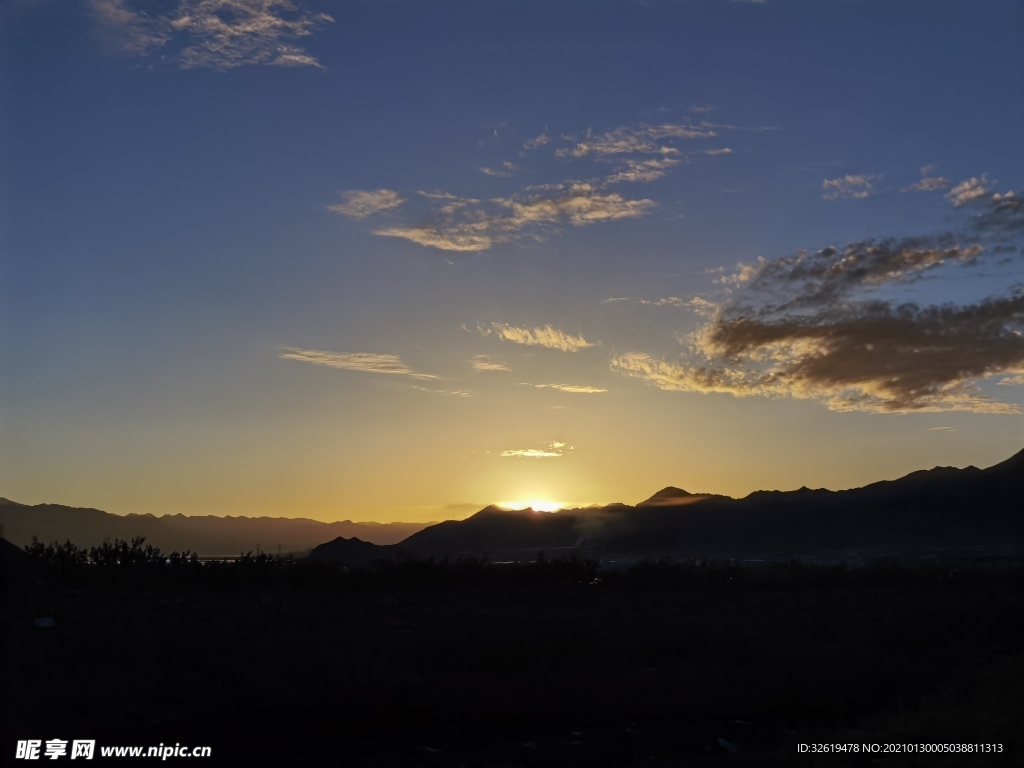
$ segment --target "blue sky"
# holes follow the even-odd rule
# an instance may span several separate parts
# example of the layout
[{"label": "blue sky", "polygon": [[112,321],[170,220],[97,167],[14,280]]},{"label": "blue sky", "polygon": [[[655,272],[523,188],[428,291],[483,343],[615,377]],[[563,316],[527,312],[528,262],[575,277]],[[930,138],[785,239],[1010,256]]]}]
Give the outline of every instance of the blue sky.
[{"label": "blue sky", "polygon": [[301,515],[326,519],[441,519],[499,500],[637,501],[665,484],[732,494],[805,485],[844,488],[934,464],[992,464],[1020,448],[1022,431],[1021,192],[1024,181],[1024,8],[1014,2],[389,2],[234,0],[21,0],[3,8],[3,167],[2,494],[20,501],[90,505],[114,511]]}]

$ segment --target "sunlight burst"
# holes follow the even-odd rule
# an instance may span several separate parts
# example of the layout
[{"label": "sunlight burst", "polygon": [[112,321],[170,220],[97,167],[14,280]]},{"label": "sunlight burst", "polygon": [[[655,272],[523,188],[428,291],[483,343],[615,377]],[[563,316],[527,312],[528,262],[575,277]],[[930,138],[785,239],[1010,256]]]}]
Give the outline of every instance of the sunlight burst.
[{"label": "sunlight burst", "polygon": [[567,503],[563,502],[546,500],[533,499],[529,500],[503,501],[499,503],[499,506],[509,509],[520,510],[528,508],[541,512],[554,512],[563,509],[567,507]]}]

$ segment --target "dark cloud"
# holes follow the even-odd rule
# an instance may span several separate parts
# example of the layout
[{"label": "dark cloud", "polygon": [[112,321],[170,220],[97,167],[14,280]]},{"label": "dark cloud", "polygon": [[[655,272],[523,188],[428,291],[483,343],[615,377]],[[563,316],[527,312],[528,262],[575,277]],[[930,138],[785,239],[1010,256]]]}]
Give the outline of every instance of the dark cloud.
[{"label": "dark cloud", "polygon": [[1017,195],[1012,191],[1004,194],[995,194],[974,206],[984,209],[973,217],[972,224],[975,231],[1003,241],[1024,233],[1024,197]]},{"label": "dark cloud", "polygon": [[849,244],[842,248],[831,246],[813,253],[804,251],[764,263],[745,280],[749,299],[764,299],[776,293],[782,303],[776,310],[791,308],[827,305],[866,289],[873,289],[889,283],[909,283],[919,278],[927,271],[952,263],[971,264],[983,253],[984,247],[978,243],[962,244],[955,235],[949,233],[942,236],[863,241]]},{"label": "dark cloud", "polygon": [[1006,405],[988,401],[970,384],[973,380],[1024,366],[1024,292],[964,306],[920,306],[910,303],[895,306],[879,301],[837,307],[806,317],[788,317],[766,322],[745,316],[716,322],[704,338],[705,349],[719,358],[747,359],[761,352],[774,353],[779,362],[758,382],[763,386],[783,385],[794,391],[828,396],[834,408],[861,407],[883,411],[949,410],[1007,411]]},{"label": "dark cloud", "polygon": [[[977,386],[981,380],[1004,376],[1000,382],[1011,386],[1024,383],[1024,273],[1004,270],[1010,287],[1006,294],[967,304],[923,305],[882,300],[875,291],[881,287],[915,282],[928,273],[976,263],[986,255],[1019,254],[1019,244],[1008,242],[1024,232],[1022,197],[1007,193],[970,199],[962,204],[976,210],[969,222],[970,237],[949,233],[934,236],[865,241],[769,260],[761,259],[717,280],[731,292],[730,300],[718,306],[711,321],[685,339],[695,360],[671,362],[634,351],[612,359],[613,370],[648,380],[662,389],[747,396],[782,396],[819,400],[834,410],[860,410],[882,412],[959,411],[994,413],[1019,413],[1017,404],[995,401]],[[1003,257],[998,266],[1020,262],[1017,256]]]}]

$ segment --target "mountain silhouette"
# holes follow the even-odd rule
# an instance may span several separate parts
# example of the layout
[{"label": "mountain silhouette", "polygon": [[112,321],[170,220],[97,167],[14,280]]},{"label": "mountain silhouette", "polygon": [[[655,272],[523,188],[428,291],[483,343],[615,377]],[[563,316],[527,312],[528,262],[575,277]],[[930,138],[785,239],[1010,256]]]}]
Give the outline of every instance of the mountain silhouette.
[{"label": "mountain silhouette", "polygon": [[597,556],[621,558],[673,556],[746,556],[835,552],[919,554],[941,551],[1003,553],[1024,553],[1024,450],[987,469],[942,467],[916,471],[899,478],[841,491],[803,487],[793,491],[756,491],[743,498],[692,493],[670,485],[634,506],[618,503],[546,513],[530,509],[510,510],[491,505],[463,520],[428,524],[325,523],[299,518],[114,515],[96,509],[47,504],[27,506],[0,497],[0,517],[7,539],[22,546],[34,535],[45,541],[70,539],[80,546],[92,546],[106,539],[142,537],[165,551],[190,549],[205,555],[231,555],[255,549],[293,551],[311,550],[311,559],[325,562],[362,563],[382,558],[474,555],[502,559],[533,557],[539,551],[574,550]]},{"label": "mountain silhouette", "polygon": [[347,538],[340,537],[314,548],[309,555],[310,561],[320,561],[349,564],[360,564],[390,557],[390,551],[395,545],[376,545],[372,543],[363,541],[355,537]]},{"label": "mountain silhouette", "polygon": [[[510,511],[491,506],[462,521],[448,521],[425,528],[395,546],[379,549],[378,556],[438,556],[468,554],[504,558],[535,556],[537,550],[579,548],[590,554],[609,557],[709,556],[715,555],[739,557],[766,554],[805,554],[854,551],[864,555],[884,553],[911,555],[939,552],[1024,552],[1024,455],[1023,451],[988,469],[941,467],[913,472],[901,478],[843,491],[803,488],[792,491],[756,491],[741,499],[717,495],[693,494],[670,485],[634,507],[618,504],[545,513],[528,510]],[[342,561],[346,555],[339,546],[334,556],[331,542],[313,551],[320,559]]]},{"label": "mountain silhouette", "polygon": [[356,537],[364,541],[382,545],[398,543],[431,523],[357,523],[349,520],[328,523],[304,518],[225,516],[205,516],[133,514],[117,515],[94,509],[51,504],[25,505],[0,497],[0,523],[4,524],[4,537],[18,546],[24,546],[35,536],[45,543],[70,540],[80,547],[97,546],[107,539],[145,537],[146,542],[166,552],[190,550],[204,556],[232,556],[261,547],[265,552],[305,552],[325,541],[339,537]]},{"label": "mountain silhouette", "polygon": [[679,499],[692,497],[696,495],[682,489],[671,486],[662,489],[640,504],[653,504],[672,503]]}]

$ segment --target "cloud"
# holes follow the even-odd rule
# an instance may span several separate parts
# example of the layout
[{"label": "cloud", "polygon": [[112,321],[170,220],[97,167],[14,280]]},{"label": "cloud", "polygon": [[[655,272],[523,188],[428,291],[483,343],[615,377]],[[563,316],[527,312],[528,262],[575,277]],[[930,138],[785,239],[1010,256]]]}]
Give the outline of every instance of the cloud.
[{"label": "cloud", "polygon": [[519,449],[502,451],[500,455],[504,457],[527,458],[555,458],[565,455],[564,449],[573,450],[572,446],[567,446],[565,442],[552,441],[547,444],[546,448],[540,449]]},{"label": "cloud", "polygon": [[735,130],[757,132],[775,131],[781,129],[777,126],[740,126],[728,124],[717,124],[702,120],[699,127],[706,129]]},{"label": "cloud", "polygon": [[920,168],[920,173],[922,177],[919,181],[902,189],[903,192],[928,192],[941,191],[950,187],[952,183],[944,177],[934,177],[930,175],[936,170],[936,166],[932,165],[925,165]]},{"label": "cloud", "polygon": [[100,24],[114,37],[118,50],[126,54],[144,56],[180,42],[181,46],[174,58],[182,68],[209,68],[225,70],[245,65],[260,64],[292,67],[301,66],[321,67],[317,59],[295,43],[334,19],[325,13],[306,13],[298,0],[179,0],[173,8],[160,15],[150,15],[138,9],[145,4],[126,0],[90,0]]},{"label": "cloud", "polygon": [[433,193],[427,198],[445,203],[438,208],[436,221],[413,227],[390,227],[377,230],[373,234],[404,238],[421,245],[445,250],[468,251],[483,251],[498,243],[508,242],[527,234],[539,240],[552,228],[564,225],[579,227],[604,222],[643,217],[658,205],[651,199],[627,199],[616,193],[608,193],[588,182],[573,182],[536,193],[495,198],[485,201]]},{"label": "cloud", "polygon": [[523,148],[529,150],[536,149],[549,143],[551,141],[544,131],[540,135],[523,143]]},{"label": "cloud", "polygon": [[470,362],[471,367],[478,372],[496,372],[511,371],[506,363],[492,356],[491,355],[474,355]]},{"label": "cloud", "polygon": [[695,297],[688,299],[684,299],[680,297],[666,297],[654,300],[642,299],[637,300],[639,304],[660,307],[665,307],[669,306],[690,309],[701,315],[707,316],[713,313],[717,309],[719,305],[701,297]]},{"label": "cloud", "polygon": [[913,192],[929,192],[940,191],[948,188],[952,184],[949,180],[943,177],[924,177],[914,184],[903,188],[904,192],[912,191]]},{"label": "cloud", "polygon": [[462,397],[469,397],[471,393],[467,390],[440,390],[432,389],[416,385],[405,385],[410,388],[433,394],[439,394],[447,396]]},{"label": "cloud", "polygon": [[297,348],[288,348],[279,356],[282,358],[342,369],[373,373],[406,375],[412,378],[424,380],[435,380],[439,378],[433,375],[417,373],[404,364],[397,355],[373,353],[338,353]]},{"label": "cloud", "polygon": [[922,307],[910,303],[894,306],[881,302],[827,310],[810,317],[792,316],[768,320],[747,316],[719,318],[706,329],[696,347],[708,360],[707,364],[675,363],[655,359],[639,352],[613,358],[611,369],[645,379],[662,389],[743,396],[782,396],[823,401],[830,409],[887,412],[970,411],[980,413],[1018,413],[1017,405],[992,401],[973,382],[1024,362],[1024,337],[1012,333],[1010,326],[1024,324],[1024,294],[965,306]]},{"label": "cloud", "polygon": [[823,200],[835,200],[843,198],[861,199],[870,196],[874,190],[871,181],[879,177],[873,175],[848,175],[839,178],[823,180]]},{"label": "cloud", "polygon": [[542,449],[519,449],[515,450],[508,450],[502,451],[500,455],[504,457],[535,458],[544,458],[559,457],[563,455],[560,452],[546,451]]},{"label": "cloud", "polygon": [[982,175],[979,179],[973,177],[962,182],[951,189],[946,196],[952,202],[955,207],[959,207],[983,197],[987,193],[989,186],[986,176]]},{"label": "cloud", "polygon": [[624,126],[602,134],[593,134],[588,131],[587,136],[572,149],[562,148],[555,153],[559,156],[584,157],[590,155],[604,156],[635,153],[648,154],[673,154],[679,151],[663,141],[667,139],[676,139],[683,140],[713,137],[717,135],[712,129],[688,124],[667,124],[655,126],[649,126],[642,124],[636,128]]},{"label": "cloud", "polygon": [[1024,230],[1021,198],[1010,192],[998,195],[972,197],[971,206],[980,211],[969,220],[972,242],[954,233],[895,239],[869,240],[740,265],[735,273],[717,279],[732,295],[726,303],[707,303],[709,322],[681,339],[689,351],[678,360],[659,359],[638,350],[617,356],[611,362],[612,369],[667,390],[747,396],[787,397],[817,400],[831,409],[892,413],[962,411],[981,413],[1019,413],[1019,405],[995,400],[980,387],[982,381],[998,379],[1014,385],[1024,369],[1024,286],[971,303],[931,305],[882,298],[881,288],[912,285],[927,275],[955,277],[954,268],[975,264],[984,257],[988,240],[1019,236]]},{"label": "cloud", "polygon": [[[726,286],[740,286],[747,282],[755,276],[760,268],[766,261],[763,256],[758,256],[757,261],[746,264],[741,263],[737,265],[737,271],[733,273],[721,274],[713,280],[714,283]],[[731,292],[731,288],[727,287],[727,292]],[[719,270],[718,269],[710,271],[715,272]]]},{"label": "cloud", "polygon": [[629,200],[613,193],[602,193],[588,183],[572,184],[566,194],[554,198],[512,199],[498,200],[502,204],[511,210],[511,216],[492,222],[498,226],[513,231],[521,229],[532,224],[555,224],[564,222],[576,227],[601,222],[642,217],[658,205],[651,199]]},{"label": "cloud", "polygon": [[696,113],[710,113],[718,110],[718,107],[711,105],[705,105],[703,106],[694,106],[690,108],[690,111]]},{"label": "cloud", "polygon": [[611,370],[647,380],[662,389],[703,393],[720,392],[743,396],[758,394],[769,394],[765,391],[757,391],[751,384],[751,378],[740,371],[713,368],[705,366],[690,366],[656,359],[645,353],[639,352],[629,352],[612,358],[610,365]]},{"label": "cloud", "polygon": [[519,344],[541,346],[568,352],[574,352],[598,345],[589,342],[581,335],[574,336],[548,325],[531,328],[517,327],[502,323],[493,323],[489,326],[477,326],[482,335],[495,335],[501,339]]},{"label": "cloud", "polygon": [[737,273],[719,279],[723,284],[746,285],[747,296],[777,301],[776,311],[827,305],[848,297],[852,292],[876,289],[885,284],[914,282],[926,272],[943,266],[957,264],[973,264],[986,249],[979,243],[962,243],[956,235],[947,234],[937,236],[859,241],[840,247],[830,246],[815,252],[801,251],[795,254],[769,261],[761,259],[755,264],[743,265]]},{"label": "cloud", "polygon": [[372,191],[353,190],[340,193],[345,203],[326,206],[328,210],[354,219],[363,220],[370,216],[398,208],[407,201],[393,190],[380,189]]},{"label": "cloud", "polygon": [[701,297],[694,297],[684,305],[691,309],[699,315],[707,317],[712,315],[720,309],[718,304],[705,299]]},{"label": "cloud", "polygon": [[[488,250],[499,244],[542,241],[569,228],[646,217],[658,208],[658,202],[648,198],[631,198],[616,191],[616,183],[655,181],[699,151],[682,153],[672,143],[717,136],[716,128],[706,123],[681,122],[654,125],[624,126],[602,133],[587,132],[581,140],[562,133],[562,140],[573,144],[556,149],[555,156],[581,158],[600,166],[614,164],[610,173],[603,168],[589,178],[525,186],[510,195],[485,198],[466,198],[440,191],[419,193],[431,206],[431,210],[413,220],[377,228],[374,234],[405,239],[422,246],[444,250],[472,252]],[[506,160],[501,166],[485,166],[478,169],[487,177],[507,177],[519,175],[519,169],[515,163]],[[546,132],[524,143],[524,149],[535,149],[552,142]],[[705,150],[710,155],[730,154],[731,148],[722,147]],[[724,125],[722,130],[740,130],[738,126]]]},{"label": "cloud", "polygon": [[93,15],[106,35],[113,48],[122,54],[142,56],[162,47],[167,43],[171,36],[171,26],[167,19],[162,17],[153,17],[143,12],[132,10],[124,0],[91,0]]},{"label": "cloud", "polygon": [[570,393],[586,394],[603,393],[609,391],[606,389],[581,385],[553,384],[537,384],[522,382],[523,385],[541,389],[546,388],[554,389],[560,391]]},{"label": "cloud", "polygon": [[680,164],[681,161],[670,157],[641,160],[628,159],[620,166],[621,170],[605,179],[606,183],[612,184],[625,181],[632,182],[648,182],[653,181],[664,176],[667,168]]},{"label": "cloud", "polygon": [[[698,296],[687,299],[673,296],[656,299],[649,299],[641,298],[635,300],[638,304],[657,307],[668,307],[687,308],[703,316],[709,316],[717,310],[719,304]],[[598,302],[602,304],[615,303],[634,300],[627,297],[613,297]],[[716,279],[715,282],[722,282],[732,277],[723,276]],[[725,271],[721,268],[716,268],[712,273],[720,273]],[[753,275],[753,266],[750,271]]]},{"label": "cloud", "polygon": [[641,299],[637,302],[644,305],[663,306],[671,306],[680,307],[685,305],[686,301],[679,297],[667,297],[655,300]]},{"label": "cloud", "polygon": [[505,161],[502,165],[502,169],[493,169],[481,166],[480,171],[486,175],[498,177],[511,177],[516,170],[515,164],[509,161]]},{"label": "cloud", "polygon": [[[980,234],[992,237],[1005,244],[1007,240],[1024,233],[1024,196],[1012,191],[997,193],[985,198],[975,198],[971,208],[980,210],[971,221],[972,230]],[[1000,250],[1014,250],[1004,247]]]},{"label": "cloud", "polygon": [[419,227],[391,227],[373,231],[374,235],[403,238],[423,246],[452,251],[481,251],[489,249],[495,242],[503,242],[504,238],[481,234],[467,223],[447,226],[427,225]]}]

